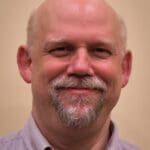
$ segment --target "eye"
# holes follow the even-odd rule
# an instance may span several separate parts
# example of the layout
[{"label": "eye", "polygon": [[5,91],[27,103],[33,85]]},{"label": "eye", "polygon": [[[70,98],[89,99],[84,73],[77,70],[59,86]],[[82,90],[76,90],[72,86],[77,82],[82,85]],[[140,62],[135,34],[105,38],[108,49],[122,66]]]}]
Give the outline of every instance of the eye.
[{"label": "eye", "polygon": [[94,55],[94,56],[105,59],[106,58],[107,58],[112,55],[112,54],[111,50],[105,48],[97,47],[98,48],[94,48],[93,47],[92,52]]},{"label": "eye", "polygon": [[68,47],[62,46],[61,47],[57,47],[52,49],[48,51],[48,53],[56,57],[64,57],[70,54],[70,49]]}]

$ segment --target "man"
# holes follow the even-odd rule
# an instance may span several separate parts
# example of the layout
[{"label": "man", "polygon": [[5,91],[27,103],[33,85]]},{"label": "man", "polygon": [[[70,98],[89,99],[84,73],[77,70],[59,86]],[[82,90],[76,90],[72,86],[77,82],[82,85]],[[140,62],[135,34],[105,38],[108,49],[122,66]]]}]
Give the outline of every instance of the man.
[{"label": "man", "polygon": [[27,44],[19,47],[17,58],[18,66],[22,77],[27,83],[31,83],[33,98],[32,113],[27,124],[24,129],[11,136],[0,139],[0,149],[5,150],[81,150],[135,150],[136,148],[119,139],[117,133],[116,128],[110,118],[111,111],[117,102],[122,88],[127,85],[130,74],[132,57],[130,52],[126,47],[126,29],[123,21],[111,7],[103,0],[45,0],[33,13],[30,18],[28,26],[28,31]]}]

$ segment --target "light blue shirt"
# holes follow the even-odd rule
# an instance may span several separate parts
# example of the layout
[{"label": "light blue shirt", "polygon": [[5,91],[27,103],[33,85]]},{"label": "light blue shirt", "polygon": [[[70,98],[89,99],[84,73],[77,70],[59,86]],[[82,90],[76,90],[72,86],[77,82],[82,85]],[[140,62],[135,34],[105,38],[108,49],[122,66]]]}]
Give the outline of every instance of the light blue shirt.
[{"label": "light blue shirt", "polygon": [[[54,150],[47,140],[46,139],[41,133],[36,124],[32,116],[31,115],[27,123],[23,129],[11,135],[10,135],[3,137],[0,138],[0,150]],[[107,145],[107,146],[106,150],[140,150],[133,146],[119,139],[118,132],[115,126],[113,124],[113,132],[111,137]],[[69,149],[71,150],[71,148]]]}]

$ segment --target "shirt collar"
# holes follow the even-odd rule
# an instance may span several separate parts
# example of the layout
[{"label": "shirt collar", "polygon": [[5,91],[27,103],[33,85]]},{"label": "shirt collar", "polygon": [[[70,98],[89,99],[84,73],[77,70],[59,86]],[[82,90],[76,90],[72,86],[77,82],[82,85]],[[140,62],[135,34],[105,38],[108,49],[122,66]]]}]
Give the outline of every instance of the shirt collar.
[{"label": "shirt collar", "polygon": [[[48,148],[51,150],[53,150],[52,146],[49,143],[46,139],[42,134],[38,127],[37,126],[31,114],[24,129],[23,130],[23,135],[25,143],[28,148],[28,149],[45,150]],[[106,150],[120,150],[118,130],[116,126],[112,121],[110,127],[111,136],[107,144]]]},{"label": "shirt collar", "polygon": [[115,123],[111,121],[110,125],[110,129],[111,135],[109,140],[107,144],[106,150],[121,150],[120,145],[120,141],[119,136],[118,129],[115,124]]},{"label": "shirt collar", "polygon": [[48,148],[51,150],[51,146],[46,139],[41,133],[41,132],[37,126],[31,114],[27,122],[27,124],[26,124],[24,129],[23,130],[23,134],[24,140],[26,144],[26,145],[28,148],[29,149],[44,150]]}]

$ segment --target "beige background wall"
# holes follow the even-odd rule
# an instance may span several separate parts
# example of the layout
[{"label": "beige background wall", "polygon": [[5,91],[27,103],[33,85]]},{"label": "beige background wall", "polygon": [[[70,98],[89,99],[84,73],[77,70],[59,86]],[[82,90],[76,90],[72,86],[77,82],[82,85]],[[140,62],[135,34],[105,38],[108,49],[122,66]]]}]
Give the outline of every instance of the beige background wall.
[{"label": "beige background wall", "polygon": [[[150,132],[149,130],[150,124],[150,58],[150,1],[149,0],[108,0],[118,11],[125,18],[129,33],[128,47],[132,49],[134,57],[133,68],[131,79],[129,84],[123,91],[119,103],[115,109],[113,113],[113,120],[115,120],[119,127],[122,137],[137,145],[144,150],[150,150]],[[25,32],[27,19],[32,8],[37,4],[38,0],[0,0],[0,135],[6,134],[22,127],[28,117],[31,107],[31,100],[30,85],[25,84],[20,77],[17,69],[16,60],[16,53],[18,45],[25,42],[25,38],[26,34]]]}]

